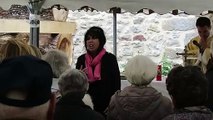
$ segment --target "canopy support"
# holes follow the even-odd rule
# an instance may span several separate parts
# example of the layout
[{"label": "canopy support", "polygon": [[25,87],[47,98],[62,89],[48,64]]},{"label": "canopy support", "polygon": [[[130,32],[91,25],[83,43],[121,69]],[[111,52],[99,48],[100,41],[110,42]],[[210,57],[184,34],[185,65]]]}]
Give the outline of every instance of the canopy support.
[{"label": "canopy support", "polygon": [[113,53],[117,58],[117,13],[121,13],[121,8],[117,7],[114,7],[110,9],[110,12],[113,13]]}]

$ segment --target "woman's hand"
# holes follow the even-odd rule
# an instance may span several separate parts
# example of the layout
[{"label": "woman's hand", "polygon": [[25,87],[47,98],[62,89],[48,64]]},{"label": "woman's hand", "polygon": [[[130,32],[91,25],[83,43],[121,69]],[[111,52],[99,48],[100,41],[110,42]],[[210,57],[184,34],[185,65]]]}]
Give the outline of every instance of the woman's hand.
[{"label": "woman's hand", "polygon": [[88,72],[88,71],[86,67],[84,68],[83,69],[83,65],[81,65],[80,70],[86,74],[87,76]]}]

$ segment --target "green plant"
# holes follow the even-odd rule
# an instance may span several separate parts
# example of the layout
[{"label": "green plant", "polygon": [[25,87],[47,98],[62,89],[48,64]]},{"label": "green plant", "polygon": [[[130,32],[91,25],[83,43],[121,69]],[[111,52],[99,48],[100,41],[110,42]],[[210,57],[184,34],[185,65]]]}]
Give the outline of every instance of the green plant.
[{"label": "green plant", "polygon": [[164,55],[163,59],[162,60],[162,75],[167,76],[169,72],[172,68],[172,64],[170,60],[169,62],[169,59]]}]

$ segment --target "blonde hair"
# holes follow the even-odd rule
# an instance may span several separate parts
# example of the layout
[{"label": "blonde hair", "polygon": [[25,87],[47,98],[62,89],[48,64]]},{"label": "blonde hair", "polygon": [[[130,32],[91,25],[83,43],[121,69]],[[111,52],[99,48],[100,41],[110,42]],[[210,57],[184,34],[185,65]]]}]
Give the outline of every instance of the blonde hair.
[{"label": "blonde hair", "polygon": [[5,44],[3,46],[2,44],[1,51],[5,51],[3,52],[2,53],[2,59],[10,58],[13,57],[27,55],[31,55],[36,56],[34,52],[29,45],[24,42],[20,40],[7,40]]},{"label": "blonde hair", "polygon": [[35,54],[36,57],[41,58],[42,56],[42,54],[39,48],[35,46],[31,45],[30,46],[32,50]]},{"label": "blonde hair", "polygon": [[18,34],[17,34],[15,39],[18,40],[20,40],[26,43],[29,43],[29,34],[27,33],[20,33]]},{"label": "blonde hair", "polygon": [[148,85],[155,77],[157,74],[157,64],[153,62],[150,58],[147,57],[142,55],[137,55],[139,56],[136,56],[129,60],[127,64],[126,65],[124,73],[127,78],[128,81],[132,84],[138,86],[144,85]]}]

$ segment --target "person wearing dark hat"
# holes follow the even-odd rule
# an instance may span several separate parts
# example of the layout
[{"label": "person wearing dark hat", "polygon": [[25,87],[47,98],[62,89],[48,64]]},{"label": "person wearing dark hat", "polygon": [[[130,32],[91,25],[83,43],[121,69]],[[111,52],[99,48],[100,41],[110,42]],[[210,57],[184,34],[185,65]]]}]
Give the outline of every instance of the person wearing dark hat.
[{"label": "person wearing dark hat", "polygon": [[145,56],[139,55],[140,56],[136,56],[129,60],[125,68],[124,73],[127,79],[131,84],[131,85],[126,87],[122,90],[121,91],[117,91],[112,97],[110,103],[108,107],[107,116],[107,120],[160,120],[165,116],[171,113],[172,111],[172,103],[170,99],[166,97],[165,97],[159,92],[156,89],[149,85],[154,78],[156,77],[157,73],[157,64],[155,63],[149,58]]},{"label": "person wearing dark hat", "polygon": [[6,119],[15,120],[23,119],[38,120],[53,120],[53,114],[55,103],[55,97],[51,92],[52,78],[53,74],[50,65],[46,62],[38,58],[31,56],[19,56],[3,60],[0,64],[0,77],[1,75],[0,84],[0,120]]},{"label": "person wearing dark hat", "polygon": [[79,57],[78,57],[76,65],[76,68],[81,70],[85,72],[87,75],[89,84],[89,88],[88,93],[91,97],[94,104],[94,110],[95,110],[105,115],[105,113],[104,112],[108,105],[111,97],[116,91],[120,89],[121,84],[120,77],[120,73],[116,57],[112,54],[106,51],[104,47],[104,46],[106,42],[106,38],[103,29],[95,26],[88,29],[86,33],[84,38],[84,42],[85,46],[87,52]]}]

